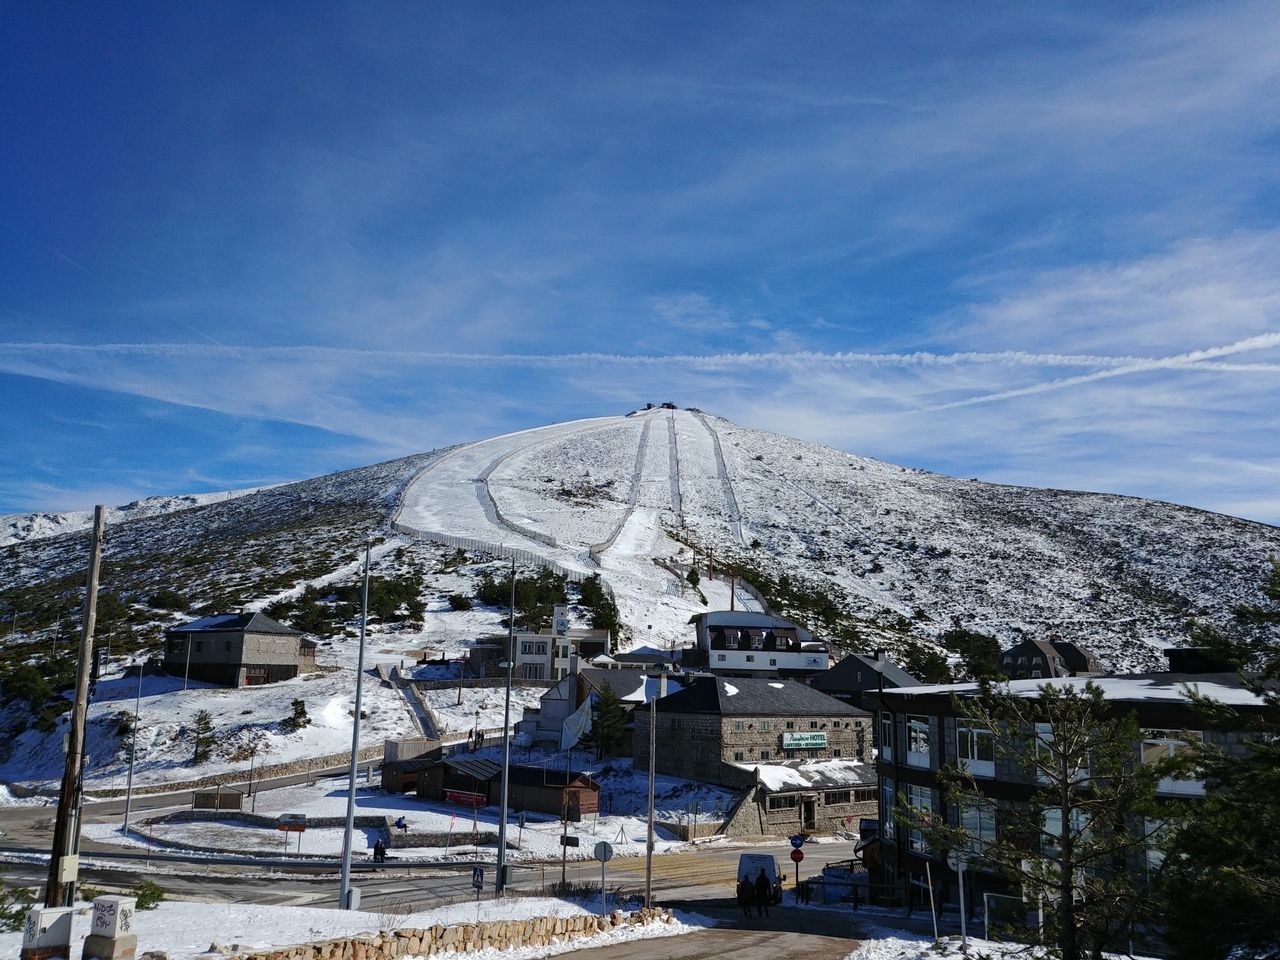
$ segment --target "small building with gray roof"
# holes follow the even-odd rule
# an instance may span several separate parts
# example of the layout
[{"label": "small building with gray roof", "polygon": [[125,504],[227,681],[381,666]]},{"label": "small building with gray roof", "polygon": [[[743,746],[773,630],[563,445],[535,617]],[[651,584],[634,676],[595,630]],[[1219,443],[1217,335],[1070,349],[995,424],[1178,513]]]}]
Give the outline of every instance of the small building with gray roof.
[{"label": "small building with gray roof", "polygon": [[171,675],[232,687],[257,685],[290,679],[315,669],[316,644],[298,632],[259,612],[206,616],[171,629],[166,634],[163,663],[165,671]]}]

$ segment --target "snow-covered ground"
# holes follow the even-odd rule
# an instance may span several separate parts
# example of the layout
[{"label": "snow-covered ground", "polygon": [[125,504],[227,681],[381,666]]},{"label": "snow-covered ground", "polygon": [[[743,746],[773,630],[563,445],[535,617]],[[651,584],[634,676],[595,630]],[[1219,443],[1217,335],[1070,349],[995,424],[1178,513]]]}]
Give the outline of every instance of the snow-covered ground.
[{"label": "snow-covered ground", "polygon": [[[653,557],[692,557],[665,532],[682,529],[696,541],[815,585],[891,647],[906,623],[918,641],[935,637],[955,624],[992,633],[1008,644],[1023,635],[1062,631],[1092,646],[1106,664],[1119,671],[1159,666],[1158,650],[1184,631],[1187,617],[1221,615],[1256,587],[1266,555],[1280,550],[1280,530],[1179,507],[1117,496],[1023,489],[961,480],[856,456],[687,411],[656,410],[529,431],[460,448],[420,475],[405,491],[400,519],[407,524],[522,547],[576,570],[601,573],[614,588],[622,617],[632,627],[635,641],[659,647],[689,640],[688,616],[729,606],[726,586],[703,579],[706,606],[677,579],[652,563]],[[520,535],[487,509],[474,479],[492,465],[487,486],[503,515],[556,541],[554,547]],[[596,566],[587,549],[616,529],[617,537]]]},{"label": "snow-covered ground", "polygon": [[[424,801],[412,794],[392,795],[362,781],[356,793],[356,816],[405,817],[411,831],[453,834],[453,839],[447,847],[405,849],[402,855],[426,859],[443,859],[476,851],[469,839],[473,829],[482,833],[496,831],[501,812],[495,806],[473,811],[460,805]],[[617,761],[593,772],[601,780],[604,815],[591,816],[571,826],[570,832],[583,838],[581,847],[569,850],[571,859],[588,859],[597,840],[609,840],[618,856],[642,856],[646,831],[647,784],[645,777],[633,771],[628,761]],[[140,847],[173,843],[275,855],[284,852],[283,836],[275,830],[229,820],[157,823],[147,829],[148,837],[121,838],[117,824],[87,824],[86,835],[97,840]],[[311,818],[344,818],[347,804],[347,779],[337,777],[258,793],[251,806],[258,815],[303,814]],[[734,796],[722,788],[659,776],[654,786],[658,819],[680,821],[690,819],[695,801],[702,819],[723,815]],[[527,813],[525,829],[518,829],[518,814],[511,811],[508,828],[511,839],[520,845],[512,860],[546,860],[560,857],[560,821],[550,815]],[[340,855],[344,836],[341,827],[310,828],[303,834],[300,852],[292,836],[290,851],[316,855]],[[375,828],[357,829],[356,851],[368,851],[383,833]],[[660,829],[654,852],[665,853],[684,848],[684,844]],[[480,846],[493,852],[493,842]]]},{"label": "snow-covered ground", "polygon": [[[862,938],[857,949],[848,955],[847,960],[942,960],[946,958],[961,960],[966,957],[980,957],[993,959],[1018,957],[1035,959],[1046,955],[1037,948],[1019,943],[992,941],[972,936],[968,937],[968,952],[964,954],[959,936],[945,938],[935,943],[932,937],[891,930],[865,924],[861,929],[870,935]],[[1106,954],[1108,960],[1117,960],[1121,955],[1130,960],[1147,960],[1138,956]]]},{"label": "snow-covered ground", "polygon": [[[599,572],[613,589],[622,620],[632,628],[634,643],[663,649],[690,641],[689,620],[693,614],[730,607],[729,586],[705,577],[700,585],[705,604],[695,591],[653,562],[654,557],[691,559],[691,554],[664,531],[679,526],[675,491],[690,485],[692,508],[722,511],[725,502],[709,432],[697,417],[684,411],[661,411],[575,422],[500,437],[458,448],[419,474],[405,491],[398,521],[416,529],[438,531],[529,550],[584,574]],[[528,537],[502,522],[487,504],[476,479],[489,468],[488,487],[504,518],[554,539],[555,547]],[[599,566],[589,555],[590,548],[616,533]],[[732,604],[741,609],[755,609],[755,602],[740,590]],[[673,460],[668,425],[675,423],[679,450]],[[685,432],[697,437],[685,447]],[[704,487],[712,502],[703,504]]]},{"label": "snow-covered ground", "polygon": [[[251,762],[257,767],[350,751],[354,691],[354,640],[323,649],[320,660],[341,663],[348,669],[303,675],[292,680],[261,686],[231,689],[192,682],[184,692],[182,678],[162,675],[143,677],[134,786],[183,780],[231,771],[248,774]],[[89,710],[87,734],[88,772],[86,790],[123,789],[128,774],[127,736],[120,732],[120,721],[133,715],[138,678],[116,674],[101,678]],[[18,736],[0,770],[0,779],[14,782],[55,784],[63,769],[62,737],[69,715],[63,714],[58,730],[47,736],[31,728]],[[377,745],[385,738],[411,735],[416,729],[402,692],[366,677],[362,702],[362,744]],[[210,759],[194,766],[192,731],[197,712],[208,711],[213,719],[215,741]],[[283,730],[280,722],[292,713],[291,703],[294,698],[303,700],[311,723],[294,733]]]},{"label": "snow-covered ground", "polygon": [[[327,910],[303,907],[162,902],[154,910],[136,912],[137,955],[159,950],[171,960],[191,960],[209,955],[210,945],[239,945],[238,952],[258,951],[390,929],[424,928],[439,923],[445,925],[529,918],[543,916],[574,916],[594,913],[592,906],[550,898],[512,898],[449,906],[412,914]],[[635,928],[620,928],[592,937],[542,948],[521,948],[507,951],[485,950],[466,954],[476,960],[531,960],[579,949],[692,932],[706,925],[707,921],[682,914],[672,924],[657,923]],[[71,956],[80,957],[89,927],[88,912],[74,916]],[[17,957],[21,949],[22,933],[4,933],[0,935],[0,954]]]},{"label": "snow-covered ground", "polygon": [[[465,733],[477,728],[483,731],[502,727],[505,705],[505,689],[500,687],[484,688],[440,689],[426,691],[424,696],[446,734]],[[525,707],[538,707],[540,696],[546,691],[541,688],[512,687],[510,722],[513,727],[522,717]]]}]

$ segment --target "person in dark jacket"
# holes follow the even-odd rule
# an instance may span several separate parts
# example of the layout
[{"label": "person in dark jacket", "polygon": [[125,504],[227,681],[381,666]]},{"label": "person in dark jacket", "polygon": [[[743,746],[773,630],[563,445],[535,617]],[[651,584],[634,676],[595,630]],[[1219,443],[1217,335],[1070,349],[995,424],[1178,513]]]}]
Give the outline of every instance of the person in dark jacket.
[{"label": "person in dark jacket", "polygon": [[739,880],[737,887],[737,900],[744,913],[744,917],[750,919],[751,915],[751,909],[754,898],[754,887],[748,875],[744,873]]},{"label": "person in dark jacket", "polygon": [[757,917],[769,915],[768,907],[772,896],[771,885],[762,867],[754,883],[754,900],[757,912]]},{"label": "person in dark jacket", "polygon": [[386,850],[384,842],[379,838],[375,843],[373,850],[373,859],[375,863],[381,863],[385,862],[386,856]]}]

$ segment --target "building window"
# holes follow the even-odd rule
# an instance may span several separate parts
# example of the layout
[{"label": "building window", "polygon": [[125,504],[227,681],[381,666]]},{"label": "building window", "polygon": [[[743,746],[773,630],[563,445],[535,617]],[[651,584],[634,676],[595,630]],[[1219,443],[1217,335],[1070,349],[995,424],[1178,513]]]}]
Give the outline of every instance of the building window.
[{"label": "building window", "polygon": [[790,730],[794,730],[794,721],[785,721],[785,729]]},{"label": "building window", "polygon": [[722,662],[727,660],[726,654],[720,653],[722,654],[717,654],[717,661]]},{"label": "building window", "polygon": [[986,804],[969,807],[962,807],[960,811],[960,825],[970,836],[970,851],[977,856],[981,856],[985,845],[994,841],[997,835],[996,819],[994,806]]},{"label": "building window", "polygon": [[770,759],[770,751],[766,750],[760,750],[760,759],[766,761]]},{"label": "building window", "polygon": [[768,798],[767,805],[767,809],[771,811],[787,809],[793,809],[799,804],[796,795],[782,795]]},{"label": "building window", "polygon": [[745,755],[743,751],[736,751],[734,754],[734,760],[737,762],[741,762],[745,760]]},{"label": "building window", "polygon": [[777,662],[776,658],[770,658],[769,662],[770,666],[777,666]]},{"label": "building window", "polygon": [[928,716],[908,715],[907,720],[907,752],[906,761],[908,765],[926,768],[930,766],[930,733],[929,720]]},{"label": "building window", "polygon": [[894,731],[892,714],[883,711],[880,716],[880,734],[879,757],[886,761],[893,761],[893,735]]},{"label": "building window", "polygon": [[895,836],[895,786],[892,778],[882,778],[880,786],[881,796],[881,809],[880,814],[882,835],[889,840]]},{"label": "building window", "polygon": [[842,752],[840,748],[833,748],[833,757],[838,758],[842,757]]},{"label": "building window", "polygon": [[533,653],[534,645],[530,642],[522,642],[521,647],[521,651],[522,655],[530,655]]},{"label": "building window", "polygon": [[849,804],[853,798],[850,790],[842,791],[830,791],[823,794],[823,805],[830,805]]},{"label": "building window", "polygon": [[201,652],[203,647],[202,641],[195,641],[195,652]]},{"label": "building window", "polygon": [[864,803],[873,803],[876,799],[876,792],[874,788],[869,787],[865,788],[859,788],[853,791],[853,802],[861,804]]},{"label": "building window", "polygon": [[990,730],[965,724],[957,725],[957,750],[961,768],[972,775],[982,777],[993,777],[995,772],[994,755],[994,738]]},{"label": "building window", "polygon": [[906,802],[913,812],[912,822],[908,831],[908,839],[910,849],[917,852],[927,852],[929,848],[917,821],[920,816],[930,814],[933,809],[932,790],[926,787],[908,784],[906,790]]},{"label": "building window", "polygon": [[541,655],[545,655],[547,652],[547,645],[544,643],[538,643],[535,648],[536,654]]},{"label": "building window", "polygon": [[[1158,729],[1143,730],[1143,738],[1141,746],[1141,759],[1144,764],[1154,764],[1167,759],[1183,756],[1203,742],[1203,733],[1196,731],[1178,731]],[[1164,794],[1203,795],[1204,791],[1203,781],[1167,776],[1158,781],[1157,791]]]},{"label": "building window", "polygon": [[760,728],[761,732],[769,732],[771,729],[771,721],[767,720],[762,720],[760,724]]},{"label": "building window", "polygon": [[[1043,819],[1042,850],[1046,857],[1055,858],[1060,857],[1063,825],[1062,807],[1051,807],[1044,810]],[[1072,807],[1070,820],[1072,833],[1077,841],[1087,838],[1088,832],[1085,828],[1088,822],[1088,815],[1084,809]]]},{"label": "building window", "polygon": [[733,722],[733,728],[735,732],[744,732],[746,727],[745,722],[741,720],[737,720]]},{"label": "building window", "polygon": [[1145,859],[1148,873],[1156,872],[1163,864],[1165,857],[1165,852],[1160,845],[1162,841],[1161,832],[1165,828],[1166,820],[1160,819],[1144,818],[1143,824],[1146,841]]},{"label": "building window", "polygon": [[818,729],[818,721],[812,719],[809,723],[809,727],[812,731]]},{"label": "building window", "polygon": [[745,658],[747,662],[754,662],[755,658],[754,654],[746,654]]}]

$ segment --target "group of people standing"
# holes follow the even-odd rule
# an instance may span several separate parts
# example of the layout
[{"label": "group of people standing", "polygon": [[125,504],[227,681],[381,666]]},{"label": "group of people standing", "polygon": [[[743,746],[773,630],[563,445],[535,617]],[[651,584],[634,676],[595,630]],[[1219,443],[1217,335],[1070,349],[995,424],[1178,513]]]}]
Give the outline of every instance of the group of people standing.
[{"label": "group of people standing", "polygon": [[767,917],[769,913],[769,906],[773,898],[772,885],[762,867],[754,881],[745,873],[741,876],[737,886],[737,898],[746,918],[752,917],[752,907],[755,907],[757,917]]}]

